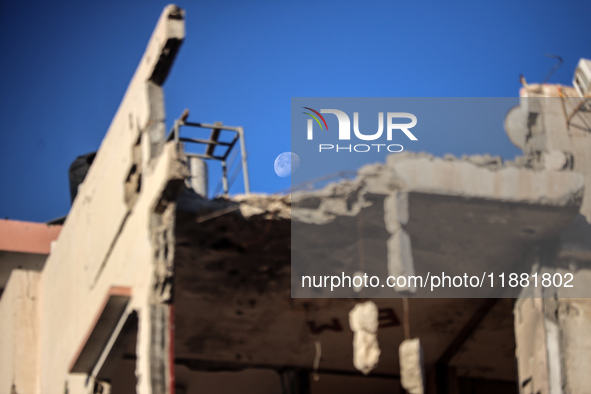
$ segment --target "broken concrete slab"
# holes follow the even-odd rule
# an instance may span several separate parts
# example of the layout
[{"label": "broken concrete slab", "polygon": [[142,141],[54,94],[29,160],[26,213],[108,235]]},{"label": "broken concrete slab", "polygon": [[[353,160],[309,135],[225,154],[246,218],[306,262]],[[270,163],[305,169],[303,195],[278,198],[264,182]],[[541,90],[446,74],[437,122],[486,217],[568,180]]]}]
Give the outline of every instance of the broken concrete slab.
[{"label": "broken concrete slab", "polygon": [[[481,275],[506,270],[530,272],[522,257],[526,250],[536,242],[557,235],[573,221],[580,207],[584,190],[583,176],[567,171],[539,171],[513,164],[500,167],[498,160],[488,157],[466,160],[452,158],[440,159],[424,153],[390,155],[386,164],[365,165],[360,171],[357,178],[328,185],[317,191],[297,192],[292,195],[292,270],[293,276],[311,275],[322,277],[363,272],[384,278],[390,275],[421,275],[424,279],[431,273],[444,272],[450,275]],[[303,289],[300,285],[292,295],[304,297],[318,296],[322,292],[326,297],[355,296],[353,292],[339,288],[335,290]],[[391,297],[394,290],[380,286],[373,289],[366,287],[359,295]],[[418,292],[424,296],[454,296],[452,291],[442,289],[435,292]],[[455,296],[494,297],[493,292],[456,293]],[[405,283],[395,289],[404,291],[413,289]]]},{"label": "broken concrete slab", "polygon": [[494,200],[511,201],[536,204],[562,206],[581,204],[584,187],[583,175],[573,172],[549,171],[533,171],[526,168],[506,167],[498,168],[496,164],[492,167],[480,165],[476,165],[470,161],[462,160],[450,161],[430,156],[406,154],[406,155],[389,155],[386,162],[395,171],[395,176],[402,180],[405,190],[424,193],[463,196],[471,198],[484,198]]},{"label": "broken concrete slab", "polygon": [[357,304],[349,313],[349,325],[354,334],[353,341],[353,365],[361,372],[366,375],[377,366],[381,352],[377,339],[378,321],[378,309],[375,303],[371,301]]},{"label": "broken concrete slab", "polygon": [[399,350],[401,383],[402,387],[410,394],[423,394],[425,390],[425,378],[423,360],[423,356],[420,341],[417,337],[414,339],[407,339],[401,343]]}]

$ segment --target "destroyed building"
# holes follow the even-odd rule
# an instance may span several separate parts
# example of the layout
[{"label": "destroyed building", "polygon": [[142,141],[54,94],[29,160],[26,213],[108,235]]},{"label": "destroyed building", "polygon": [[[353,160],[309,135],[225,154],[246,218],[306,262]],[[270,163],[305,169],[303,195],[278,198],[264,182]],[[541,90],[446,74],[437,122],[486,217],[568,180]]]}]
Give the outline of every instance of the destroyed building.
[{"label": "destroyed building", "polygon": [[[531,269],[572,272],[578,283],[591,284],[591,193],[591,124],[588,91],[573,87],[535,83],[521,88],[521,104],[507,119],[508,136],[525,154],[511,163],[489,156],[439,158],[417,153],[390,155],[386,162],[363,167],[353,180],[334,183],[322,189],[283,195],[244,195],[208,200],[191,187],[189,161],[180,140],[166,137],[163,86],[185,34],[183,9],[169,5],[161,16],[124,97],[63,226],[1,221],[0,228],[2,296],[0,300],[0,393],[332,393],[391,393],[416,392],[439,393],[589,393],[591,302],[585,292],[564,294],[561,289],[548,289],[552,294],[518,294],[516,298],[412,298],[381,298],[372,299],[376,309],[358,310],[368,298],[292,298],[292,233],[295,221],[311,234],[335,223],[344,231],[354,225],[359,214],[381,218],[381,235],[372,250],[388,250],[388,261],[383,270],[421,269],[426,264],[524,264]],[[407,334],[409,320],[412,337],[420,339],[423,355],[420,383],[412,388],[401,374],[401,358],[416,356],[398,351]],[[377,336],[380,360],[362,373],[356,367],[353,340],[360,330]]]}]

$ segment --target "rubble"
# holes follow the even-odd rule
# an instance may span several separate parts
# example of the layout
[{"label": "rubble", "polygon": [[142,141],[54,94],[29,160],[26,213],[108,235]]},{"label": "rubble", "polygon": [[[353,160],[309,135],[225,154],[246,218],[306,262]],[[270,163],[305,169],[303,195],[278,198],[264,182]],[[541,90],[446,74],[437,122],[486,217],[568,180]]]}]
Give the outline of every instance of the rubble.
[{"label": "rubble", "polygon": [[355,367],[364,374],[366,375],[377,366],[381,352],[379,346],[377,339],[378,321],[378,309],[375,303],[370,300],[364,303],[356,304],[349,314],[349,324],[351,329],[354,333],[353,342],[353,362]]}]

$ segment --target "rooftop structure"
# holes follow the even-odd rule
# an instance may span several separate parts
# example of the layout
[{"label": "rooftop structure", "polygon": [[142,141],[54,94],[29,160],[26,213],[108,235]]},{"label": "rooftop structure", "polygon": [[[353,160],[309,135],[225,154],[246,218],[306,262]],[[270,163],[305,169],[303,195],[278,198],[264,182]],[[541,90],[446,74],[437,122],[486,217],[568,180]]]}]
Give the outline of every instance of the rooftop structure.
[{"label": "rooftop structure", "polygon": [[[247,194],[210,200],[191,187],[189,161],[178,138],[166,138],[163,85],[185,35],[183,9],[169,5],[163,12],[119,108],[62,227],[0,222],[1,269],[11,269],[0,303],[0,392],[27,393],[225,393],[242,392],[273,393],[402,393],[400,345],[407,336],[405,322],[411,321],[412,336],[420,339],[424,355],[426,393],[531,393],[584,392],[589,388],[588,367],[591,363],[591,338],[587,335],[591,316],[591,303],[582,292],[579,299],[552,288],[549,294],[516,294],[517,300],[497,295],[485,298],[420,298],[420,289],[409,301],[361,292],[359,297],[323,298],[294,293],[292,278],[295,236],[308,247],[297,249],[295,257],[304,260],[317,251],[319,234],[340,234],[346,245],[341,256],[328,256],[346,263],[353,254],[346,246],[359,247],[354,230],[375,231],[365,257],[383,261],[382,272],[419,272],[433,263],[450,271],[498,264],[559,272],[567,266],[579,280],[591,284],[591,201],[588,186],[591,182],[591,120],[587,101],[568,87],[553,85],[528,85],[521,90],[521,104],[507,120],[509,137],[525,154],[509,164],[490,156],[437,158],[423,153],[390,155],[385,163],[361,167],[355,179],[331,184],[322,189],[283,195]],[[368,298],[377,306],[377,335],[381,352],[377,366],[366,376],[357,370],[349,312]],[[18,264],[11,252],[40,256],[30,264]],[[359,217],[379,218],[365,228]],[[31,244],[18,246],[24,238]]]}]

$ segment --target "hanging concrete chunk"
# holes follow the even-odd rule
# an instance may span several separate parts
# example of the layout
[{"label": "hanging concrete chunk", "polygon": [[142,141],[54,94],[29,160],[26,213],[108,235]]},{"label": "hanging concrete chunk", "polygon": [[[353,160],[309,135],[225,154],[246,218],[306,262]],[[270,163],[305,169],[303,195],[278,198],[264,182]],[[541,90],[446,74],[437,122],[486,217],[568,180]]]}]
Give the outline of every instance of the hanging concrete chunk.
[{"label": "hanging concrete chunk", "polygon": [[414,339],[404,340],[399,347],[400,370],[401,378],[401,386],[410,394],[424,394],[424,378],[422,352],[419,339]]},{"label": "hanging concrete chunk", "polygon": [[377,366],[380,354],[381,353],[377,339],[378,319],[378,309],[375,303],[371,301],[356,305],[349,313],[349,321],[350,327],[354,333],[353,346],[353,351],[354,355],[353,360],[354,367],[366,375]]}]

